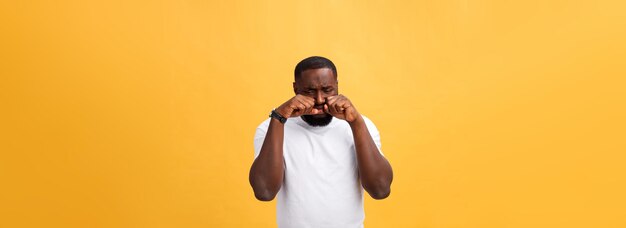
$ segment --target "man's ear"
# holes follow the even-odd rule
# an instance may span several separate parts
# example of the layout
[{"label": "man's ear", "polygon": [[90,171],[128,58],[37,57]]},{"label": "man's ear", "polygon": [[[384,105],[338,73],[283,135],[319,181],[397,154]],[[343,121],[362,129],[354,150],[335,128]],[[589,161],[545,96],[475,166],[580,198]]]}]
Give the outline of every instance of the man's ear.
[{"label": "man's ear", "polygon": [[294,93],[297,94],[296,86],[296,82],[292,82],[294,83],[292,84]]}]

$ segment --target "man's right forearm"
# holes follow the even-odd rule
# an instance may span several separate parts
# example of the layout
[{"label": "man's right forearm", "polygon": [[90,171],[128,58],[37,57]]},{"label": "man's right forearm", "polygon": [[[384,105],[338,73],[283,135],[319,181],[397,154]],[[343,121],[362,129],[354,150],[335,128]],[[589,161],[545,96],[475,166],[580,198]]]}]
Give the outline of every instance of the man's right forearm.
[{"label": "man's right forearm", "polygon": [[284,125],[272,117],[260,152],[253,164],[250,171],[249,180],[257,199],[263,201],[271,201],[276,195],[280,189],[283,182],[284,174],[283,142],[284,132]]}]

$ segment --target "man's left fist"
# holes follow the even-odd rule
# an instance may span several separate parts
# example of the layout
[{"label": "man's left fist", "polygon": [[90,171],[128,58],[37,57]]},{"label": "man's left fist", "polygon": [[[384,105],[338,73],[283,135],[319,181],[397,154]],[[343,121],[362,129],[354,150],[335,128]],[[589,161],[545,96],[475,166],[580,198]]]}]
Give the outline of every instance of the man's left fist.
[{"label": "man's left fist", "polygon": [[324,111],[329,114],[337,118],[345,120],[350,123],[360,118],[360,115],[352,104],[348,98],[340,94],[341,95],[331,96],[326,98],[326,103],[324,106]]}]

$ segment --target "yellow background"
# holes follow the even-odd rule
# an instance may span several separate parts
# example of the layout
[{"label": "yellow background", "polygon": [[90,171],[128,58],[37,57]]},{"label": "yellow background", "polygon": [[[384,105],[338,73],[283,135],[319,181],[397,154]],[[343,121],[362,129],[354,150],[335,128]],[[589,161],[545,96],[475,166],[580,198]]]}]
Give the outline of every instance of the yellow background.
[{"label": "yellow background", "polygon": [[384,152],[393,165],[395,175],[391,197],[382,201],[366,200],[366,227],[488,228],[493,227],[626,227],[626,91],[626,3],[622,1],[510,1],[492,0],[396,1],[119,1],[1,1],[0,6],[0,227],[275,227],[275,203],[256,202],[246,177],[253,158],[252,138],[257,125],[266,118],[269,111],[292,96],[293,67],[299,60],[312,55],[326,56],[338,65],[340,92],[349,97],[360,111],[374,121],[381,132]]}]

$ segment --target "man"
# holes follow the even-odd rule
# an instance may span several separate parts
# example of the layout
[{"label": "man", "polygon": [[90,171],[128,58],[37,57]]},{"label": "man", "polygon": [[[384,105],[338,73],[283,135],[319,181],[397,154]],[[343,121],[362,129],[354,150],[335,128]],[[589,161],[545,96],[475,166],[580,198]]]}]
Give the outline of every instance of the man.
[{"label": "man", "polygon": [[303,60],[295,67],[293,88],[296,95],[272,111],[269,119],[265,121],[257,128],[254,140],[255,158],[250,171],[249,179],[257,199],[263,201],[271,201],[278,193],[277,212],[277,222],[279,227],[315,228],[322,227],[352,228],[363,227],[364,214],[363,209],[363,188],[375,199],[385,199],[390,193],[390,187],[392,180],[392,168],[380,151],[380,137],[375,125],[368,119],[360,114],[348,98],[338,93],[337,69],[329,59],[314,56]]}]

